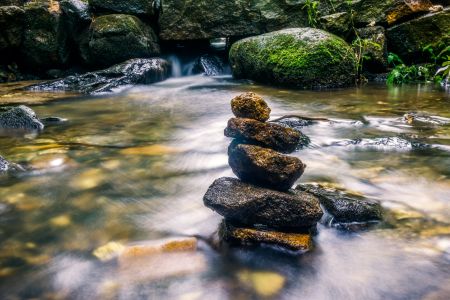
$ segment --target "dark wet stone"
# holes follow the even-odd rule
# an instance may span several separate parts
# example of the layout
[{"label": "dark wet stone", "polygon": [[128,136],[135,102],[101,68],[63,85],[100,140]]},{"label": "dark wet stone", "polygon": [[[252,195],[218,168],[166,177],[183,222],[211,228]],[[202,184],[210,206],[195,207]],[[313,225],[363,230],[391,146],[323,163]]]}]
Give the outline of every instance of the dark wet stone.
[{"label": "dark wet stone", "polygon": [[388,55],[386,38],[385,33],[385,29],[381,26],[370,26],[356,30],[360,39],[367,42],[363,50],[362,54],[364,58],[363,66],[363,70],[368,72],[379,73],[386,71],[388,65],[387,58]]},{"label": "dark wet stone", "polygon": [[273,123],[275,123],[289,127],[295,129],[299,129],[308,126],[310,126],[317,123],[317,122],[313,120],[309,120],[297,118],[284,118],[280,120]]},{"label": "dark wet stone", "polygon": [[122,14],[113,14],[96,17],[89,28],[89,32],[85,32],[85,37],[80,44],[80,51],[82,57],[87,65],[104,67],[123,62],[128,59],[137,58],[148,58],[156,56],[160,54],[160,49],[157,36],[150,26],[134,16]]},{"label": "dark wet stone", "polygon": [[299,191],[281,192],[259,187],[243,182],[238,179],[234,178],[223,177],[218,179],[210,186],[203,199],[205,205],[223,216],[232,223],[253,226],[251,225],[260,224],[273,228],[289,230],[302,230],[314,226],[320,219],[323,213],[320,207],[318,199],[311,194]]},{"label": "dark wet stone", "polygon": [[270,149],[252,145],[238,144],[232,143],[229,148],[228,152],[229,158],[229,164],[233,171],[241,180],[265,187],[283,191],[289,190],[296,181],[303,173],[306,166],[298,158],[285,155]]},{"label": "dark wet stone", "polygon": [[129,0],[125,1],[111,0],[89,0],[89,5],[97,12],[112,12],[128,14],[135,15],[144,15],[152,17],[156,17],[159,9],[159,4],[160,0]]},{"label": "dark wet stone", "polygon": [[19,47],[22,41],[22,39],[24,28],[23,22],[25,13],[23,9],[16,6],[0,6],[0,51],[9,50]]},{"label": "dark wet stone", "polygon": [[248,92],[235,97],[231,101],[231,105],[232,111],[235,116],[239,118],[245,118],[252,119],[263,122],[267,121],[270,117],[271,110],[268,106],[264,99],[260,96],[252,92]]},{"label": "dark wet stone", "polygon": [[57,117],[44,117],[46,118],[42,118],[41,121],[44,125],[54,125],[64,123],[68,120],[63,118]]},{"label": "dark wet stone", "polygon": [[0,114],[0,129],[13,129],[39,131],[44,129],[44,125],[40,121],[33,110],[27,106],[21,105],[22,106],[14,107],[7,111]]},{"label": "dark wet stone", "polygon": [[302,146],[301,143],[303,134],[296,130],[280,125],[272,123],[265,123],[251,119],[237,118],[233,118],[228,121],[228,125],[224,132],[225,136],[234,138],[244,143],[253,144],[285,153],[289,153],[295,151],[297,147]]},{"label": "dark wet stone", "polygon": [[0,155],[0,174],[4,173],[8,171],[10,165],[8,161]]},{"label": "dark wet stone", "polygon": [[67,28],[72,31],[79,31],[83,27],[89,25],[92,19],[90,14],[89,7],[85,1],[79,0],[60,0],[59,3],[64,16],[64,21],[68,24]]},{"label": "dark wet stone", "polygon": [[349,223],[352,222],[368,222],[381,220],[383,215],[383,211],[379,202],[367,199],[367,198],[349,194],[345,192],[333,189],[327,189],[317,185],[309,184],[301,184],[296,187],[297,190],[308,192],[315,195],[323,206],[333,217],[333,221]]},{"label": "dark wet stone", "polygon": [[42,90],[46,91],[59,90],[73,91],[90,94],[95,93],[110,92],[115,88],[126,85],[137,84],[148,84],[164,80],[170,75],[170,63],[160,58],[153,58],[149,59],[133,59],[100,71],[91,72],[81,75],[69,76],[60,80],[50,81],[30,86],[26,89],[35,90]]},{"label": "dark wet stone", "polygon": [[312,241],[310,233],[288,233],[277,231],[263,229],[239,227],[235,226],[228,222],[224,221],[219,225],[219,239],[233,245],[248,245],[267,244],[279,246],[286,248],[290,250],[306,252],[312,248]]},{"label": "dark wet stone", "polygon": [[225,65],[222,59],[217,56],[209,54],[205,54],[205,55],[200,56],[196,61],[193,68],[193,73],[195,74],[202,73],[208,76],[215,76],[219,75],[224,74],[225,70]]}]

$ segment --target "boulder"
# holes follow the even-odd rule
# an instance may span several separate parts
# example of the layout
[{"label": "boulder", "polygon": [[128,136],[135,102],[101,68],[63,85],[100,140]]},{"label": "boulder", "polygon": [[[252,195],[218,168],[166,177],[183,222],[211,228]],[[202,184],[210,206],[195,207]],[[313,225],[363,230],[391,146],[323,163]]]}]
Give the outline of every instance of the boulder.
[{"label": "boulder", "polygon": [[231,105],[232,111],[235,116],[239,118],[245,118],[252,119],[263,122],[267,121],[270,117],[271,110],[266,103],[263,98],[256,94],[252,92],[248,92],[240,95],[236,97],[231,100]]},{"label": "boulder", "polygon": [[392,25],[399,22],[409,18],[413,18],[415,16],[420,13],[425,13],[429,12],[431,7],[433,7],[433,3],[429,0],[397,0],[395,4],[390,7],[386,12],[386,18],[388,25]]},{"label": "boulder", "polygon": [[71,34],[78,33],[84,28],[88,26],[92,20],[89,9],[87,3],[81,0],[60,0],[60,6],[64,16],[64,20],[67,24],[67,27]]},{"label": "boulder", "polygon": [[359,36],[363,45],[363,70],[368,71],[374,73],[378,73],[386,71],[388,65],[387,60],[387,46],[385,33],[385,29],[380,26],[371,26],[373,27],[368,27],[357,29],[358,36]]},{"label": "boulder", "polygon": [[265,123],[251,119],[239,118],[233,118],[228,121],[228,124],[224,132],[225,136],[237,139],[243,143],[253,144],[272,149],[284,153],[289,153],[295,151],[300,144],[303,135],[298,131],[278,124],[270,123]]},{"label": "boulder", "polygon": [[288,27],[306,26],[308,22],[307,12],[302,8],[305,1],[288,1],[270,0],[262,1],[230,0],[226,1],[220,0],[178,1],[180,0],[163,0],[161,14],[159,19],[160,37],[163,40],[185,40],[208,39],[224,37],[239,37],[259,34]]},{"label": "boulder", "polygon": [[140,15],[149,17],[156,18],[159,10],[159,0],[129,0],[125,1],[109,0],[89,0],[89,4],[95,12],[110,12],[127,14],[134,15]]},{"label": "boulder", "polygon": [[382,1],[376,0],[364,0],[362,1],[352,1],[351,8],[354,12],[354,18],[353,23],[358,27],[363,27],[369,25],[369,24],[384,25],[387,23],[387,12],[398,0],[386,0]]},{"label": "boulder", "polygon": [[0,6],[0,51],[9,50],[19,47],[22,41],[24,15],[25,13],[23,9],[16,6]]},{"label": "boulder", "polygon": [[225,221],[220,224],[219,231],[219,236],[221,240],[231,244],[242,245],[269,244],[283,247],[290,250],[306,252],[312,248],[312,241],[311,234],[307,233],[287,233],[283,232],[252,228],[244,228],[235,226],[228,222]]},{"label": "boulder", "polygon": [[210,186],[203,199],[205,205],[225,217],[225,219],[236,224],[251,226],[256,224],[260,224],[273,228],[285,230],[304,230],[316,225],[323,213],[320,206],[319,201],[316,197],[308,193],[299,191],[281,192],[259,187],[246,183],[234,178],[223,177],[218,179]]},{"label": "boulder", "polygon": [[339,13],[334,13],[330,15],[326,15],[320,18],[319,21],[323,29],[329,32],[337,35],[344,38],[348,37],[351,32],[351,17],[350,13],[346,12],[337,12]]},{"label": "boulder", "polygon": [[446,43],[445,40],[447,38],[450,31],[450,8],[447,8],[442,11],[435,13],[431,13],[416,19],[391,27],[387,31],[388,50],[400,56],[403,60],[407,62],[409,61],[420,62],[424,47],[431,44]]},{"label": "boulder", "polygon": [[322,30],[311,28],[291,28],[240,40],[232,45],[229,56],[234,77],[238,79],[247,78],[266,84],[279,85],[300,88],[327,88],[348,86],[355,83],[356,75],[356,56],[353,50],[343,39]]},{"label": "boulder", "polygon": [[67,63],[70,55],[70,48],[68,42],[68,36],[63,20],[59,2],[46,0],[38,0],[25,3],[24,9],[25,11],[25,20],[24,24],[25,28],[21,50],[21,56],[26,67],[41,71],[45,69],[61,67]]},{"label": "boulder", "polygon": [[16,129],[30,131],[39,131],[44,129],[44,125],[40,121],[36,115],[36,113],[30,108],[21,104],[20,106],[11,108],[7,111],[0,114],[0,129],[7,130],[12,129]]},{"label": "boulder", "polygon": [[6,173],[8,171],[10,163],[0,155],[0,174]]},{"label": "boulder", "polygon": [[148,84],[164,80],[169,77],[171,68],[170,63],[163,59],[159,58],[152,58],[150,59],[132,59],[103,70],[88,73],[80,75],[69,76],[65,78],[41,83],[27,87],[27,89],[32,90],[50,91],[57,90],[73,91],[88,94],[110,92],[115,88],[132,84]]},{"label": "boulder", "polygon": [[270,149],[252,145],[237,144],[231,143],[228,153],[229,157],[229,164],[235,174],[243,181],[257,185],[282,191],[288,191],[296,181],[303,173],[306,167],[299,158],[283,155]]},{"label": "boulder", "polygon": [[99,66],[109,66],[133,58],[146,58],[160,54],[160,48],[155,34],[152,28],[134,16],[119,14],[112,14],[98,17],[93,21],[89,29],[86,39],[81,43],[80,48],[82,57],[88,65]]},{"label": "boulder", "polygon": [[382,206],[376,201],[370,200],[364,197],[354,195],[347,193],[347,192],[329,188],[324,188],[318,185],[308,184],[301,184],[296,187],[297,190],[304,191],[314,195],[318,198],[322,206],[333,216],[333,220],[337,222],[349,223],[354,222],[364,222],[381,221],[383,214]]}]

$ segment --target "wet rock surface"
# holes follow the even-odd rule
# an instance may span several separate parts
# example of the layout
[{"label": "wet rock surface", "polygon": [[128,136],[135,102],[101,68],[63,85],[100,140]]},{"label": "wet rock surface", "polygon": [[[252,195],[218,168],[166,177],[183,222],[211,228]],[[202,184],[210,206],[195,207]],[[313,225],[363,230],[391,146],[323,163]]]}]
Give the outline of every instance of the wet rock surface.
[{"label": "wet rock surface", "polygon": [[44,129],[44,126],[36,115],[36,113],[30,108],[26,106],[22,105],[17,107],[12,108],[7,111],[0,114],[0,130],[15,130],[36,131],[40,131]]},{"label": "wet rock surface", "polygon": [[9,165],[9,163],[5,158],[0,155],[0,174],[6,173],[8,171],[10,163]]},{"label": "wet rock surface", "polygon": [[201,73],[207,76],[216,76],[224,74],[226,70],[226,67],[224,62],[223,59],[218,56],[209,54],[205,54],[205,55],[200,56],[196,61],[193,68],[193,74],[197,74]]},{"label": "wet rock surface", "polygon": [[157,14],[159,7],[159,1],[147,0],[129,0],[125,1],[109,0],[89,0],[89,5],[97,12],[112,12],[128,14],[135,15],[144,15],[148,17],[155,18]]},{"label": "wet rock surface", "polygon": [[236,224],[248,225],[263,224],[272,228],[291,230],[303,230],[315,225],[320,219],[323,213],[320,207],[319,200],[313,195],[301,191],[281,192],[259,187],[246,183],[234,178],[223,177],[215,180],[206,193],[203,200],[205,205],[223,216],[228,220]]},{"label": "wet rock surface", "polygon": [[319,185],[307,184],[301,184],[296,187],[296,190],[307,192],[316,196],[325,209],[333,216],[333,221],[349,223],[354,222],[365,222],[378,221],[382,220],[383,214],[383,210],[380,204],[376,201],[367,199],[367,198],[350,194],[345,192],[334,189],[324,188]]},{"label": "wet rock surface", "polygon": [[372,138],[374,139],[366,138],[362,139],[346,140],[333,143],[331,146],[343,146],[359,148],[364,149],[371,149],[385,151],[404,151],[419,150],[428,149],[433,146],[425,144],[418,142],[413,142],[401,137],[387,137],[385,138]]},{"label": "wet rock surface", "polygon": [[225,221],[220,224],[219,231],[220,239],[234,245],[257,245],[262,243],[265,244],[278,245],[294,251],[309,251],[312,247],[312,243],[311,234],[307,233],[288,233],[252,228],[237,227],[228,222]]},{"label": "wet rock surface", "polygon": [[290,189],[295,182],[303,173],[306,166],[298,158],[284,155],[270,149],[252,145],[238,144],[230,144],[228,152],[229,158],[229,164],[233,171],[242,181],[282,191],[286,191]]},{"label": "wet rock surface", "polygon": [[120,63],[128,59],[137,58],[145,58],[161,54],[157,37],[152,28],[148,25],[144,23],[137,17],[123,14],[112,14],[98,17],[93,21],[86,36],[86,40],[80,45],[81,56],[88,65],[99,66],[105,67],[114,64]]},{"label": "wet rock surface", "polygon": [[233,118],[228,121],[228,125],[224,132],[225,136],[237,139],[237,140],[252,144],[258,145],[263,147],[270,148],[279,152],[288,153],[292,152],[299,146],[302,139],[302,135],[299,131],[280,125],[272,123],[265,123],[251,119],[237,118]]},{"label": "wet rock surface", "polygon": [[25,12],[22,8],[15,6],[0,6],[0,51],[2,51],[19,47],[22,41],[23,29],[23,24]]},{"label": "wet rock surface", "polygon": [[125,62],[100,71],[91,72],[81,75],[76,75],[57,80],[42,83],[28,87],[27,89],[34,90],[40,90],[44,91],[59,90],[73,91],[90,94],[97,93],[110,92],[114,89],[123,86],[133,84],[148,84],[164,80],[170,76],[170,63],[163,59],[157,58],[149,59],[132,59]]},{"label": "wet rock surface", "polygon": [[242,79],[250,79],[264,84],[286,86],[290,87],[314,89],[348,86],[355,83],[356,73],[356,58],[352,49],[345,41],[334,35],[322,30],[304,27],[306,28],[291,28],[243,39],[233,44],[230,50],[229,56],[234,78]]},{"label": "wet rock surface", "polygon": [[263,98],[256,94],[251,92],[249,92],[240,95],[232,99],[231,104],[231,108],[234,115],[239,118],[245,118],[252,119],[263,122],[267,121],[270,117],[271,110],[266,103]]}]

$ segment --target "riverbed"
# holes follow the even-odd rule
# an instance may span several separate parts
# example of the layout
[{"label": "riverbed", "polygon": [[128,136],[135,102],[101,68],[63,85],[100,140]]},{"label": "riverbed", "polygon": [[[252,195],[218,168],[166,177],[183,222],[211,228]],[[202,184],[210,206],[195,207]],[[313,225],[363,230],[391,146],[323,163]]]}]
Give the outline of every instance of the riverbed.
[{"label": "riverbed", "polygon": [[[208,77],[199,75],[170,79],[154,85],[130,87],[111,94],[87,96],[73,94],[24,92],[19,89],[23,84],[0,85],[0,103],[9,105],[23,103],[33,108],[40,117],[57,116],[68,121],[48,126],[41,134],[0,136],[0,154],[9,160],[29,167],[34,171],[0,178],[0,299],[371,299],[445,299],[450,293],[450,93],[435,85],[406,85],[397,87],[375,84],[329,91],[301,91],[260,86],[246,81],[235,81],[230,76]],[[233,175],[227,163],[227,148],[230,140],[222,135],[227,121],[231,116],[230,99],[246,91],[253,91],[264,97],[271,107],[273,119],[287,114],[326,119],[300,129],[312,139],[309,146],[293,153],[308,166],[299,182],[316,182],[344,189],[381,202],[386,212],[385,221],[368,228],[334,226],[328,222],[319,225],[312,251],[299,255],[275,247],[239,248],[217,251],[207,242],[216,230],[222,218],[203,206],[202,198],[208,187],[216,178]],[[198,253],[202,258],[177,261],[150,261],[126,271],[114,262],[102,261],[93,253],[100,247],[169,237],[197,235],[201,240]],[[412,121],[404,118],[405,113],[418,113],[426,117]],[[178,272],[177,264],[193,265],[185,272]]]}]

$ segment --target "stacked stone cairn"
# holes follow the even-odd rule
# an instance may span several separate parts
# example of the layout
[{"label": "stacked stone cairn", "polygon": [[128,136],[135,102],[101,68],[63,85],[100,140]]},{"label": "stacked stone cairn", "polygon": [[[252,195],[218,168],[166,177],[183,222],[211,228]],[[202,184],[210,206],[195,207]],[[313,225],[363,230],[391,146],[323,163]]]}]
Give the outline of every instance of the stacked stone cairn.
[{"label": "stacked stone cairn", "polygon": [[291,189],[292,185],[298,180],[305,170],[306,165],[298,158],[286,155],[296,150],[303,137],[299,131],[274,123],[268,122],[271,110],[263,99],[255,93],[246,93],[234,98],[231,102],[232,113],[237,117],[230,119],[224,133],[233,140],[228,149],[229,164],[233,171],[239,179],[227,177],[217,179],[209,188],[204,197],[204,204],[224,217],[225,219],[220,226],[219,233],[221,240],[231,244],[273,244],[297,251],[308,251],[311,247],[311,233],[323,215],[318,198],[308,192]]}]

